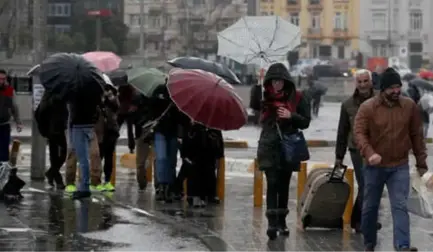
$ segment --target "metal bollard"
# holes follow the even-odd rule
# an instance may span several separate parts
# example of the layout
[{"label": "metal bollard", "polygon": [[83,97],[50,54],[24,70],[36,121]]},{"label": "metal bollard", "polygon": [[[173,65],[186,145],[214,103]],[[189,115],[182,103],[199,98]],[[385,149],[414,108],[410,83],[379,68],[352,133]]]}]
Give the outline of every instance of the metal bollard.
[{"label": "metal bollard", "polygon": [[307,164],[306,162],[302,162],[300,165],[300,171],[298,172],[297,191],[297,204],[300,204],[300,200],[304,191],[307,178]]},{"label": "metal bollard", "polygon": [[253,191],[254,203],[254,207],[262,207],[263,203],[263,172],[259,170],[257,159],[254,159],[254,178]]},{"label": "metal bollard", "polygon": [[343,217],[344,225],[346,226],[351,224],[351,218],[353,209],[354,191],[354,170],[348,168],[345,175],[346,178],[350,187],[350,192],[349,197],[345,210]]},{"label": "metal bollard", "polygon": [[217,196],[220,200],[224,200],[225,196],[225,158],[223,157],[218,160],[217,180],[217,186],[216,190],[217,192]]},{"label": "metal bollard", "polygon": [[147,182],[150,183],[151,183],[153,179],[154,165],[155,154],[153,149],[154,148],[150,147],[149,154],[147,158],[146,176]]},{"label": "metal bollard", "polygon": [[110,183],[114,186],[116,185],[116,172],[117,162],[116,151],[114,151],[113,156],[113,164],[112,171],[110,179]]}]

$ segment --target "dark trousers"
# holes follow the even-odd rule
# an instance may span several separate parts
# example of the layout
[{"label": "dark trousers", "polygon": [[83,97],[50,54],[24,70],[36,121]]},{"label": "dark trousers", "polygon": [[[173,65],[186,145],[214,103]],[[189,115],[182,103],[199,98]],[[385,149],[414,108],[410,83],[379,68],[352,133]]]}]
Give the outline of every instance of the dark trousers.
[{"label": "dark trousers", "polygon": [[357,195],[353,209],[351,220],[351,223],[352,227],[356,227],[356,225],[360,225],[361,223],[362,210],[363,200],[364,185],[363,164],[363,159],[361,155],[358,150],[354,149],[350,149],[350,154],[355,174],[355,176],[358,186],[358,191]]},{"label": "dark trousers", "polygon": [[189,164],[187,169],[188,173],[187,178],[187,193],[189,197],[199,197],[203,199],[215,197],[216,191],[216,183],[215,166],[215,162],[208,162],[204,163],[200,163],[191,165]]},{"label": "dark trousers", "polygon": [[312,103],[312,111],[314,116],[318,116],[319,111],[320,107],[321,100],[321,96],[315,96],[314,98],[313,96]]},{"label": "dark trousers", "polygon": [[11,138],[11,128],[10,124],[2,124],[4,125],[0,125],[0,162],[5,162],[9,161],[9,146]]},{"label": "dark trousers", "polygon": [[110,182],[113,168],[113,156],[115,149],[117,140],[113,138],[114,139],[110,139],[106,140],[105,136],[103,141],[99,146],[101,161],[104,160],[104,165],[103,169],[106,183]]},{"label": "dark trousers", "polygon": [[129,114],[119,114],[118,117],[117,122],[120,128],[125,121],[126,123],[127,129],[128,147],[129,148],[131,152],[133,152],[135,148],[135,141],[133,129],[133,123],[131,119]]},{"label": "dark trousers", "polygon": [[48,138],[49,155],[50,161],[50,167],[48,171],[48,173],[49,173],[55,176],[60,174],[60,170],[66,160],[67,150],[67,146],[66,135],[64,134],[55,134],[57,135],[53,135]]},{"label": "dark trousers", "polygon": [[267,182],[267,188],[266,197],[267,211],[278,210],[282,210],[286,211],[288,207],[289,190],[290,182],[292,174],[292,169],[289,169],[289,167],[283,167],[287,169],[274,169],[265,171],[266,178]]}]

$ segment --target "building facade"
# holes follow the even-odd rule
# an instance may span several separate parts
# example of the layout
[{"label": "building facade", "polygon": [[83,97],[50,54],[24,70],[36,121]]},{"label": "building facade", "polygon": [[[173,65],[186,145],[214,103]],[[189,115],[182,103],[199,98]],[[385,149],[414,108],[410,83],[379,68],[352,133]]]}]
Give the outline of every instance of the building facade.
[{"label": "building facade", "polygon": [[360,12],[363,19],[360,26],[360,51],[368,57],[387,57],[394,56],[399,57],[401,61],[408,63],[409,67],[413,69],[418,69],[433,61],[433,30],[430,26],[433,20],[433,1],[429,0],[371,0],[369,1],[361,1]]},{"label": "building facade", "polygon": [[124,22],[130,29],[130,37],[140,37],[140,1],[143,1],[144,8],[143,13],[143,22],[145,42],[145,56],[149,58],[157,57],[165,59],[175,57],[179,55],[194,55],[206,58],[213,59],[217,51],[217,32],[227,27],[235,22],[241,17],[247,15],[247,10],[248,2],[244,0],[163,0],[159,1],[149,0],[125,0],[125,5]]},{"label": "building facade", "polygon": [[302,34],[302,41],[303,45],[300,50],[300,58],[326,58],[349,59],[353,58],[353,53],[359,49],[359,23],[360,19],[359,6],[360,0],[259,0],[260,15],[279,15],[294,24],[300,27]]}]

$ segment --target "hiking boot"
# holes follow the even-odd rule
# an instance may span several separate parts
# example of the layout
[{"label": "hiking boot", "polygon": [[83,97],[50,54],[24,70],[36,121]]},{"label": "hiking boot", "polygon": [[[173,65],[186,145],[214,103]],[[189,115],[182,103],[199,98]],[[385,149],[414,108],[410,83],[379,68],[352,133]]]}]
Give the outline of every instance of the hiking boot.
[{"label": "hiking boot", "polygon": [[77,187],[75,185],[71,184],[72,185],[67,185],[65,189],[65,192],[69,193],[73,193],[77,191]]},{"label": "hiking boot", "polygon": [[89,191],[77,191],[73,193],[72,198],[72,199],[77,200],[83,199],[85,198],[89,198],[91,196],[91,192]]},{"label": "hiking boot", "polygon": [[115,189],[114,185],[111,184],[111,182],[108,182],[103,185],[104,189],[104,191],[115,191]]},{"label": "hiking boot", "polygon": [[146,178],[144,181],[137,183],[139,184],[138,187],[139,185],[139,190],[142,191],[146,190],[147,186],[147,183],[148,185]]},{"label": "hiking boot", "polygon": [[277,220],[277,228],[280,235],[284,236],[288,236],[290,233],[286,223],[286,216],[288,215],[289,211],[290,210],[284,209],[280,209],[278,213]]},{"label": "hiking boot", "polygon": [[275,240],[277,237],[278,228],[277,227],[277,215],[275,210],[267,210],[266,212],[266,216],[268,220],[268,228],[266,233],[269,238],[269,240]]},{"label": "hiking boot", "polygon": [[158,201],[164,201],[165,199],[165,187],[162,185],[158,185],[158,187],[156,193],[155,200]]}]

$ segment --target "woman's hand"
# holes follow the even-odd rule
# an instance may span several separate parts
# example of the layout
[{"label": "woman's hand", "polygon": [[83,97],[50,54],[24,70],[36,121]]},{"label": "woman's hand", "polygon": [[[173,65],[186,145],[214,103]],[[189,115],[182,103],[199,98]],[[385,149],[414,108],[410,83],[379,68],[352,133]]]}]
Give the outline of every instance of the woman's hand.
[{"label": "woman's hand", "polygon": [[287,109],[283,107],[279,107],[277,111],[277,113],[279,118],[288,119],[291,117],[291,112]]}]

